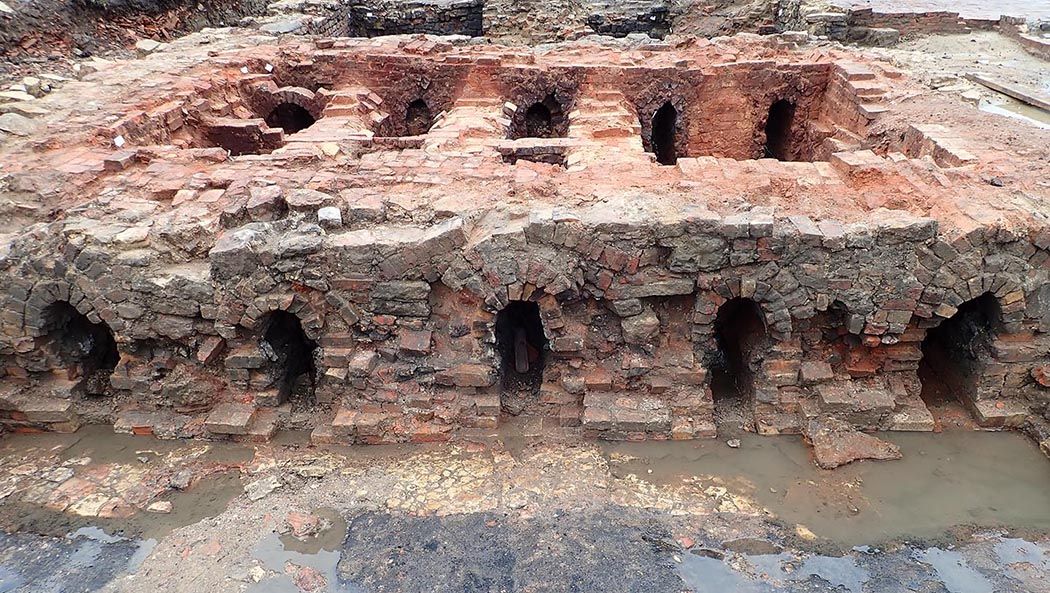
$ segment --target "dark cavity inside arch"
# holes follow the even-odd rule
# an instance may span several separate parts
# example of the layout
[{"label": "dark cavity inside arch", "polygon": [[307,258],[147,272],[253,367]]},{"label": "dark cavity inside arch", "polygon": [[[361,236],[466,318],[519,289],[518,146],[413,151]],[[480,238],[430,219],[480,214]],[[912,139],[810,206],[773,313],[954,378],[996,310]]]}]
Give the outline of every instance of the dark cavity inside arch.
[{"label": "dark cavity inside arch", "polygon": [[406,109],[405,120],[405,134],[408,136],[417,136],[427,134],[433,124],[433,113],[424,99],[417,99],[408,105]]},{"label": "dark cavity inside arch", "polygon": [[500,369],[504,388],[539,388],[542,382],[543,370],[547,354],[548,341],[544,333],[538,304],[531,301],[512,301],[497,314],[495,328],[497,348],[500,359]]},{"label": "dark cavity inside arch", "polygon": [[717,346],[717,355],[710,368],[712,374],[711,381],[712,391],[716,401],[730,399],[750,398],[754,391],[753,375],[750,365],[753,353],[768,340],[762,312],[754,300],[737,297],[726,302],[719,308],[715,322],[715,334]]},{"label": "dark cavity inside arch", "polygon": [[765,152],[765,157],[785,161],[790,161],[794,159],[793,142],[792,136],[795,113],[795,104],[787,100],[779,100],[772,104],[768,113],[765,128],[766,141]]},{"label": "dark cavity inside arch", "polygon": [[45,333],[52,351],[66,368],[69,379],[81,379],[86,392],[94,396],[105,392],[109,377],[119,362],[120,357],[113,333],[104,322],[93,323],[68,302],[60,301],[48,306],[43,313],[45,324]]},{"label": "dark cavity inside arch", "polygon": [[264,334],[262,347],[265,355],[271,360],[273,376],[279,390],[281,401],[285,401],[294,394],[312,395],[315,376],[314,354],[317,347],[316,343],[306,336],[298,317],[285,311],[278,310],[270,313]]},{"label": "dark cavity inside arch", "polygon": [[929,331],[921,345],[923,358],[920,363],[919,376],[922,383],[922,398],[927,404],[935,407],[950,402],[959,401],[963,403],[971,402],[975,398],[978,380],[991,353],[992,343],[1001,323],[1001,310],[998,301],[992,293],[985,294],[962,304],[954,315]]},{"label": "dark cavity inside arch", "polygon": [[301,106],[293,103],[280,103],[266,116],[265,121],[267,125],[272,128],[282,128],[286,134],[294,134],[313,125],[316,121],[309,111]]},{"label": "dark cavity inside arch", "polygon": [[673,165],[677,162],[676,144],[676,131],[678,114],[671,102],[666,102],[657,110],[652,119],[651,148],[658,162],[663,165]]}]

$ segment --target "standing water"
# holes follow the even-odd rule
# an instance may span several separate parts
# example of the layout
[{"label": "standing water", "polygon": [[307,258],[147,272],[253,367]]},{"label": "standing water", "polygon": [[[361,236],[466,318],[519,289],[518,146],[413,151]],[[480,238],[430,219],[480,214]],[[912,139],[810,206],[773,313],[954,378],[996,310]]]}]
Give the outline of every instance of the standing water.
[{"label": "standing water", "polygon": [[846,547],[910,538],[938,538],[956,526],[1002,527],[1040,532],[1050,532],[1050,463],[1028,439],[1013,432],[955,432],[937,433],[890,433],[878,435],[900,446],[904,459],[890,462],[858,462],[830,471],[815,467],[801,438],[742,435],[739,448],[730,448],[720,441],[602,444],[614,474],[632,473],[656,483],[676,483],[685,478],[706,476],[721,479],[729,489],[754,498],[787,524],[803,524],[819,537]]}]

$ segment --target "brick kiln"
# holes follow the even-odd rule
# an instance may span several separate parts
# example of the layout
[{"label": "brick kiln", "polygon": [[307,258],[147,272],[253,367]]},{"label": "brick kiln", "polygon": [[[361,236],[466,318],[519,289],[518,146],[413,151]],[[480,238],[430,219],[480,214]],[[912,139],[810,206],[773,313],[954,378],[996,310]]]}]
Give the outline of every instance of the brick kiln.
[{"label": "brick kiln", "polygon": [[653,42],[577,41],[534,50],[419,37],[282,40],[235,32],[189,36],[162,53],[91,74],[58,95],[47,130],[3,147],[5,191],[36,206],[12,212],[2,256],[3,424],[16,429],[71,430],[84,421],[114,422],[119,430],[170,436],[237,435],[265,439],[279,426],[310,428],[317,441],[374,443],[447,439],[466,427],[493,428],[509,415],[535,416],[593,437],[616,439],[711,437],[719,415],[735,418],[763,434],[798,433],[812,419],[835,417],[858,429],[931,430],[936,423],[927,404],[937,394],[961,401],[984,427],[1041,423],[1050,395],[1050,226],[1046,198],[1047,163],[965,125],[945,126],[936,102],[894,69],[833,48],[798,47],[791,36]]}]

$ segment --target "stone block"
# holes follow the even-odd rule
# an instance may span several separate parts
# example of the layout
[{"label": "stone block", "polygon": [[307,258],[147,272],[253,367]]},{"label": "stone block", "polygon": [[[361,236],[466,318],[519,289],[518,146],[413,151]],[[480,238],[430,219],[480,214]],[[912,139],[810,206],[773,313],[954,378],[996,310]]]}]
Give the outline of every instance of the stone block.
[{"label": "stone block", "polygon": [[635,316],[623,318],[621,324],[624,340],[630,344],[644,344],[648,343],[654,339],[660,330],[660,320],[652,310],[647,310]]},{"label": "stone block", "polygon": [[258,369],[263,367],[267,359],[260,348],[258,344],[247,344],[230,351],[227,355],[225,361],[226,368],[231,369]]},{"label": "stone block", "polygon": [[72,402],[67,399],[60,399],[37,397],[26,397],[19,405],[20,410],[29,422],[53,423],[74,421],[76,417]]},{"label": "stone block", "polygon": [[205,427],[210,433],[220,435],[242,435],[247,433],[249,426],[256,411],[255,407],[247,404],[233,403],[223,403],[214,407],[205,422]]},{"label": "stone block", "polygon": [[803,384],[810,385],[823,382],[828,381],[834,378],[834,374],[830,364],[823,361],[806,361],[801,363],[800,372],[800,376]]},{"label": "stone block", "polygon": [[415,331],[411,330],[406,330],[401,332],[399,343],[399,350],[403,355],[412,356],[424,356],[430,353],[431,349],[432,332],[428,330]]},{"label": "stone block", "polygon": [[460,387],[475,387],[479,388],[488,387],[495,384],[497,378],[495,370],[493,367],[487,365],[469,363],[458,365],[449,369],[443,373],[447,375],[452,385]]}]

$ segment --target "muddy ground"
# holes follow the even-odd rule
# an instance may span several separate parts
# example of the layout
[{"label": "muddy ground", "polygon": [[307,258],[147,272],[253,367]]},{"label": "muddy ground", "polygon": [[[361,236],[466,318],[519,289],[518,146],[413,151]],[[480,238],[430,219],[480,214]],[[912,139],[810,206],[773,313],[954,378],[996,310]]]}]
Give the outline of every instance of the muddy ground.
[{"label": "muddy ground", "polygon": [[862,462],[831,472],[815,469],[799,438],[743,435],[739,447],[722,442],[598,444],[512,425],[502,431],[435,446],[316,447],[294,432],[266,445],[161,441],[113,434],[105,427],[88,427],[76,435],[14,436],[0,444],[0,592],[242,591],[251,593],[312,591],[759,592],[1041,592],[1050,580],[1050,466],[1030,442],[1017,434],[959,432],[898,437],[906,458],[898,462]]}]

